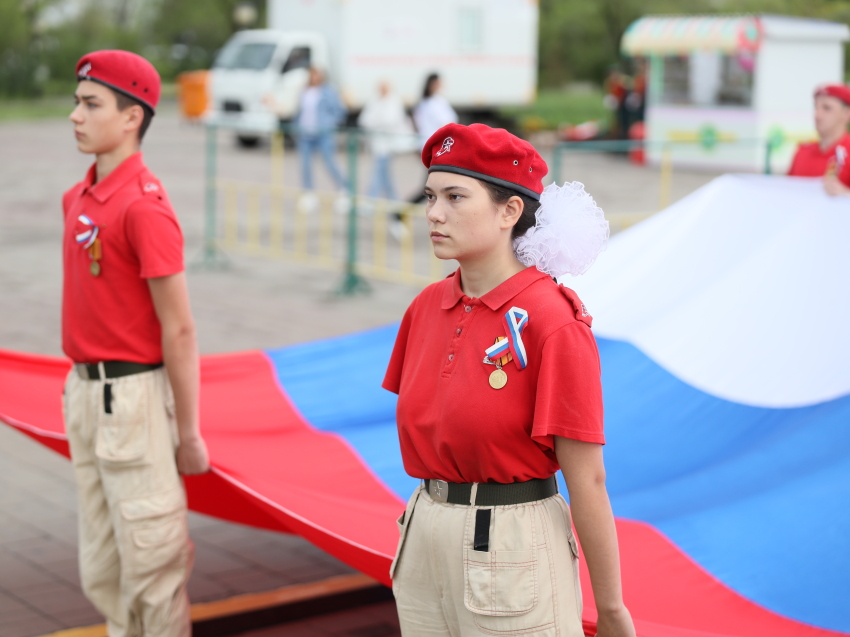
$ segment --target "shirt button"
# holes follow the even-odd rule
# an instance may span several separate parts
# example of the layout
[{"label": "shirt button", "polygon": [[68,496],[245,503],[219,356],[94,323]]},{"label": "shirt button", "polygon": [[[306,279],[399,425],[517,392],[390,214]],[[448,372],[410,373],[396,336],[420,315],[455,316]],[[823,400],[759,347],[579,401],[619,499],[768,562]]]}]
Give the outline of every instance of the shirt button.
[{"label": "shirt button", "polygon": [[459,335],[461,334],[462,330],[463,329],[459,328],[456,330],[456,334]]},{"label": "shirt button", "polygon": [[450,361],[453,360],[453,354],[450,354],[448,357],[449,362]]},{"label": "shirt button", "polygon": [[471,312],[472,308],[472,307],[468,305],[464,307],[466,312]]}]

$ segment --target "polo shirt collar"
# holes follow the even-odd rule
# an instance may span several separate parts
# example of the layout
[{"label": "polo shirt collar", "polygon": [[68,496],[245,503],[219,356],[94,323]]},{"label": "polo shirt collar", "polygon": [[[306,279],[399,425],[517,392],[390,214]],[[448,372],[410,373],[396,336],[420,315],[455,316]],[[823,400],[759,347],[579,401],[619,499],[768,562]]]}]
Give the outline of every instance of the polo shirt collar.
[{"label": "polo shirt collar", "polygon": [[91,167],[85,181],[88,192],[100,203],[105,203],[113,194],[145,168],[141,152],[136,152],[125,160],[100,182],[95,183],[96,173],[96,164]]},{"label": "polo shirt collar", "polygon": [[[480,297],[480,301],[491,310],[496,311],[522,291],[536,281],[542,278],[548,278],[548,275],[542,272],[535,267],[528,267],[514,275],[489,292]],[[465,295],[460,286],[460,268],[452,276],[451,285],[445,287],[441,307],[445,310],[453,308]]]},{"label": "polo shirt collar", "polygon": [[835,150],[839,145],[847,147],[850,146],[850,134],[844,133],[836,142],[825,150],[821,150],[819,143],[817,146],[818,152],[825,157],[830,157],[834,154]]}]

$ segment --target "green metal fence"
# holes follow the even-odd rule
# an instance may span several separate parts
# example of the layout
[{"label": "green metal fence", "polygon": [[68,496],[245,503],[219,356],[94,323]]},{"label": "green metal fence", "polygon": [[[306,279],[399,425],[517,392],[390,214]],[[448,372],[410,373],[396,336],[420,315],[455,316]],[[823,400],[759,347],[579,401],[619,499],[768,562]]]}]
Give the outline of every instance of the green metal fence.
[{"label": "green metal fence", "polygon": [[[349,295],[370,290],[366,277],[420,286],[441,278],[452,268],[434,257],[431,249],[424,207],[401,202],[368,199],[356,191],[360,149],[366,134],[361,129],[346,128],[336,131],[344,143],[348,173],[348,197],[344,214],[333,210],[342,200],[332,193],[313,193],[320,205],[317,215],[301,209],[298,204],[307,193],[303,189],[283,186],[283,169],[285,153],[284,134],[293,132],[284,128],[273,136],[270,147],[271,177],[268,182],[234,180],[218,175],[218,132],[225,127],[206,125],[206,173],[204,243],[201,265],[213,268],[227,266],[227,252],[245,253],[276,259],[287,259],[340,272],[339,293]],[[565,153],[626,153],[637,150],[660,149],[659,209],[665,208],[671,201],[674,147],[693,142],[668,142],[599,140],[595,141],[557,143],[549,152],[551,175],[559,179]],[[608,215],[614,233],[650,216],[651,212]],[[765,172],[770,172],[771,153],[777,146],[776,140],[754,140],[742,143],[765,145],[766,153]],[[392,236],[389,228],[399,230]]]}]

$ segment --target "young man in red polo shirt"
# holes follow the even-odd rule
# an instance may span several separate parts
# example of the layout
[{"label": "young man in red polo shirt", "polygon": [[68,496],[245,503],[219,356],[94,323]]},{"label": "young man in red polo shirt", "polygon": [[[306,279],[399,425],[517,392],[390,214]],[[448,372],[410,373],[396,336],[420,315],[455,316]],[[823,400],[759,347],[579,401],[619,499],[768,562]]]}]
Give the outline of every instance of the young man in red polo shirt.
[{"label": "young man in red polo shirt", "polygon": [[815,177],[823,177],[825,191],[831,195],[850,195],[850,136],[847,131],[850,120],[850,88],[842,84],[820,86],[814,94],[815,110],[815,125],[820,141],[800,145],[794,158],[788,174],[792,176]]},{"label": "young man in red polo shirt", "polygon": [[107,619],[109,637],[188,636],[191,630],[186,584],[194,557],[188,534],[186,500],[180,474],[197,474],[208,470],[207,451],[198,424],[198,353],[183,267],[183,240],[180,226],[162,185],[144,165],[139,147],[160,95],[160,78],[151,63],[127,51],[99,51],[84,56],[77,64],[76,106],[71,115],[79,150],[97,158],[84,179],[64,195],[63,351],[75,362],[64,389],[64,412],[78,488],[80,537],[79,551],[82,586],[88,598]]}]

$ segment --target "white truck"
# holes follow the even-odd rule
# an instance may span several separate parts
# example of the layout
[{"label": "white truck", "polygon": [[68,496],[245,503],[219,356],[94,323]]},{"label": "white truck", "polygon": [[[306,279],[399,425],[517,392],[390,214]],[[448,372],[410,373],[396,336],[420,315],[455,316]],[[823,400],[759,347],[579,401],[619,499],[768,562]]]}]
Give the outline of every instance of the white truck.
[{"label": "white truck", "polygon": [[249,145],[276,130],[279,120],[288,121],[296,114],[301,93],[307,82],[309,65],[324,69],[351,113],[357,113],[375,93],[380,82],[387,79],[409,107],[419,101],[427,74],[437,71],[443,80],[443,94],[460,113],[476,120],[502,106],[529,104],[535,99],[537,78],[538,3],[533,0],[283,0],[268,0],[268,29],[237,31],[221,50],[212,68],[210,111],[207,119],[235,131],[242,144]]}]

